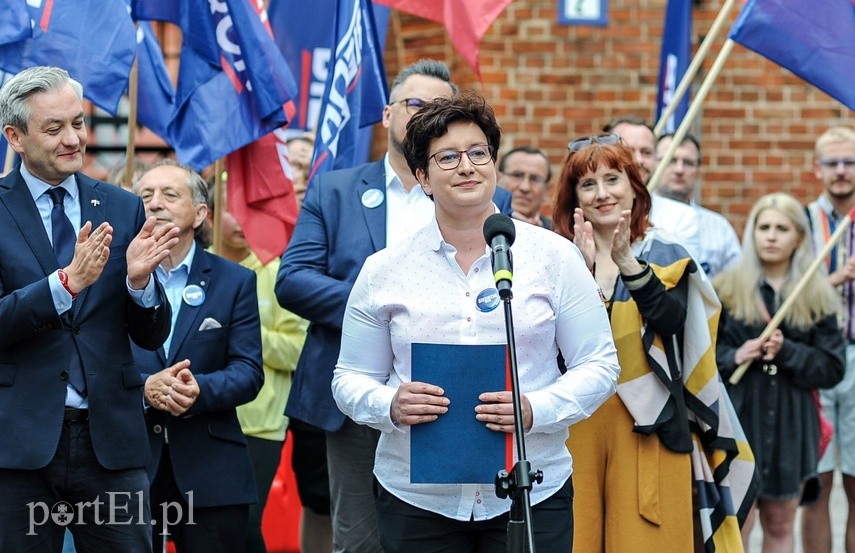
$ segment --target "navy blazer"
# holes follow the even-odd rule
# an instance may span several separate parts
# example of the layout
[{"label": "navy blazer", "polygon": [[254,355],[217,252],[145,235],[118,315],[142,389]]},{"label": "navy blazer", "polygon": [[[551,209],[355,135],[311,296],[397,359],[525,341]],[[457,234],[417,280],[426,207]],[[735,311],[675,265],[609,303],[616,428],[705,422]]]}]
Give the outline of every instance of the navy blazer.
[{"label": "navy blazer", "polygon": [[[368,189],[377,189],[385,196],[386,183],[384,160],[353,168],[325,173],[316,177],[307,193],[292,237],[282,259],[276,285],[276,293],[279,303],[286,309],[310,321],[307,338],[295,372],[285,414],[328,431],[335,431],[341,428],[345,420],[334,401],[331,389],[332,375],[339,355],[342,323],[347,300],[354,282],[366,258],[386,246],[386,201],[373,209],[362,204],[361,197]],[[503,213],[511,214],[511,194],[497,186],[493,199]]]},{"label": "navy blazer", "polygon": [[[194,505],[205,507],[254,503],[258,499],[245,438],[237,418],[235,407],[255,398],[263,383],[260,324],[255,273],[235,263],[205,251],[198,243],[186,285],[198,285],[205,293],[204,301],[196,307],[184,302],[172,308],[179,309],[167,357],[162,347],[153,352],[134,347],[133,355],[143,379],[183,359],[189,359],[201,392],[189,411],[178,418],[155,408],[147,408],[146,417],[153,460],[147,469],[151,480],[157,474],[165,436],[168,441],[173,473],[182,495],[192,491]],[[199,330],[207,319],[206,326],[214,325],[219,327]]]},{"label": "navy blazer", "polygon": [[57,316],[47,277],[59,268],[39,212],[18,167],[0,181],[0,355],[0,467],[8,469],[35,469],[47,466],[56,451],[63,422],[68,363],[76,341],[86,373],[92,444],[100,464],[111,470],[145,466],[150,457],[143,417],[142,380],[132,357],[129,337],[143,348],[157,349],[169,335],[170,309],[165,298],[158,309],[144,309],[133,302],[127,292],[126,249],[146,221],[141,199],[117,186],[76,174],[80,197],[81,220],[92,222],[94,229],[106,220],[114,228],[110,256],[98,280],[79,294],[72,307],[70,325]]}]

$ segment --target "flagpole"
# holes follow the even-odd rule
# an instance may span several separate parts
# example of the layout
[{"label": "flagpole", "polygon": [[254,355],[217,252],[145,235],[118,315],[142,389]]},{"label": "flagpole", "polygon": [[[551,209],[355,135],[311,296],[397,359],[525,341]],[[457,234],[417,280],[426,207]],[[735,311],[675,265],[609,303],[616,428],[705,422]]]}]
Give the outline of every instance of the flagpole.
[{"label": "flagpole", "polygon": [[[831,236],[828,241],[801,278],[764,329],[759,338],[764,341],[769,338],[785,317],[790,309],[807,285],[810,278],[818,269],[842,237],[847,233],[855,214],[855,207],[839,222],[835,231]],[[740,364],[728,380],[733,386],[739,382],[751,364],[753,360],[748,360]]]},{"label": "flagpole", "polygon": [[681,144],[693,120],[699,111],[715,80],[722,69],[735,44],[734,40],[728,39],[724,44],[715,61],[709,73],[704,80],[681,123],[675,133],[673,138],[647,185],[649,191],[654,191],[674,155],[675,151]]},{"label": "flagpole", "polygon": [[390,14],[393,30],[395,37],[397,58],[398,67],[399,71],[405,67],[405,47],[402,35],[401,14],[398,10],[392,10]]},{"label": "flagpole", "polygon": [[215,177],[214,180],[214,193],[215,201],[213,219],[213,248],[215,252],[221,252],[222,240],[221,223],[224,206],[226,199],[223,183],[223,176],[225,165],[225,158],[220,158],[215,161],[214,168]]},{"label": "flagpole", "polygon": [[701,65],[707,56],[712,45],[726,21],[730,11],[735,4],[737,0],[726,0],[701,44],[697,52],[683,76],[671,99],[656,124],[654,131],[656,137],[660,136],[668,120],[673,114],[697,73]]},{"label": "flagpole", "polygon": [[127,127],[128,134],[126,151],[125,176],[124,181],[129,188],[133,185],[136,129],[137,117],[138,75],[138,59],[135,57],[130,74],[128,89],[129,103],[129,109]]}]

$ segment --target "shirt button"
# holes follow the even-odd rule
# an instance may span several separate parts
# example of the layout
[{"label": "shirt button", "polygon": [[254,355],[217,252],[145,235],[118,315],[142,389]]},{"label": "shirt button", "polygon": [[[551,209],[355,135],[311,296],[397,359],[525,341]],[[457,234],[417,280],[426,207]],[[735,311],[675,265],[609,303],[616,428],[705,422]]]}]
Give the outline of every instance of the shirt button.
[{"label": "shirt button", "polygon": [[482,502],[479,498],[476,502],[477,504],[481,504]]},{"label": "shirt button", "polygon": [[471,317],[467,317],[467,322],[471,322],[472,318],[471,320]]},{"label": "shirt button", "polygon": [[470,293],[468,292],[466,292],[465,295],[466,297],[470,297]]},{"label": "shirt button", "polygon": [[161,433],[162,431],[162,426],[160,425],[154,425],[153,428],[153,432],[157,434]]},{"label": "shirt button", "polygon": [[478,273],[480,269],[479,268],[475,268],[475,272]]}]

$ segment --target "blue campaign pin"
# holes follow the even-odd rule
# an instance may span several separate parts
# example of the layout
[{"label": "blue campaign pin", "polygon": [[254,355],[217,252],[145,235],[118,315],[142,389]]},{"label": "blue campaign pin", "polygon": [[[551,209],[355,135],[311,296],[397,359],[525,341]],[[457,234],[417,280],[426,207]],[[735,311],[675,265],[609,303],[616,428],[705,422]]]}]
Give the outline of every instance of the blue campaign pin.
[{"label": "blue campaign pin", "polygon": [[364,192],[361,197],[361,203],[367,208],[375,208],[379,206],[383,203],[384,198],[384,194],[381,190],[375,189],[369,189]]},{"label": "blue campaign pin", "polygon": [[193,284],[185,287],[182,293],[183,300],[190,306],[200,306],[205,300],[205,292],[200,286]]},{"label": "blue campaign pin", "polygon": [[489,312],[495,309],[500,304],[500,300],[497,288],[488,288],[479,293],[476,299],[476,306],[479,311],[485,312]]}]

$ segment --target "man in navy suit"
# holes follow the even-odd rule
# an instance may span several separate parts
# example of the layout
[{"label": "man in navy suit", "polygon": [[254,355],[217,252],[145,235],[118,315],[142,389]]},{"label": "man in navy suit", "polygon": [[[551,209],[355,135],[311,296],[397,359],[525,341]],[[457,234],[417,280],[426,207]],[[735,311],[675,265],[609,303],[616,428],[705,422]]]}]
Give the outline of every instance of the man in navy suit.
[{"label": "man in navy suit", "polygon": [[142,348],[157,349],[169,333],[170,307],[151,274],[178,240],[174,225],[155,226],[155,219],[145,219],[142,203],[133,194],[79,173],[83,165],[87,134],[84,122],[81,85],[60,68],[36,67],[20,72],[0,90],[0,124],[11,148],[20,155],[23,162],[0,182],[0,351],[0,551],[61,551],[65,526],[71,529],[80,551],[151,552],[148,482],[144,468],[150,456],[144,423],[143,382],[132,358],[130,340]]},{"label": "man in navy suit", "polygon": [[[382,553],[377,533],[373,489],[374,454],[379,434],[376,430],[354,423],[338,410],[331,392],[332,375],[340,350],[342,320],[349,292],[367,256],[403,239],[433,219],[434,204],[416,183],[401,150],[407,123],[427,100],[453,95],[456,87],[450,82],[450,73],[445,64],[431,60],[421,60],[404,69],[392,83],[389,103],[384,110],[382,123],[387,130],[388,153],[382,160],[350,169],[335,171],[317,176],[308,190],[294,233],[282,260],[276,290],[280,305],[310,321],[308,336],[296,370],[285,412],[289,417],[324,429],[326,437],[334,552]],[[511,214],[510,193],[498,187],[494,199],[504,213]]]},{"label": "man in navy suit", "polygon": [[[255,398],[263,383],[261,339],[255,272],[205,251],[195,239],[207,213],[207,185],[193,169],[172,160],[163,160],[140,178],[133,188],[142,199],[147,214],[163,224],[173,224],[179,228],[178,243],[155,271],[158,280],[163,286],[173,310],[171,332],[163,347],[154,352],[133,348],[134,358],[145,381],[146,416],[153,459],[148,470],[152,482],[151,495],[155,510],[160,508],[154,540],[157,551],[165,533],[162,524],[166,522],[179,552],[230,553],[243,550],[247,530],[249,505],[257,501],[256,487],[246,442],[234,408]],[[180,505],[180,509],[164,508],[172,504]]]}]

